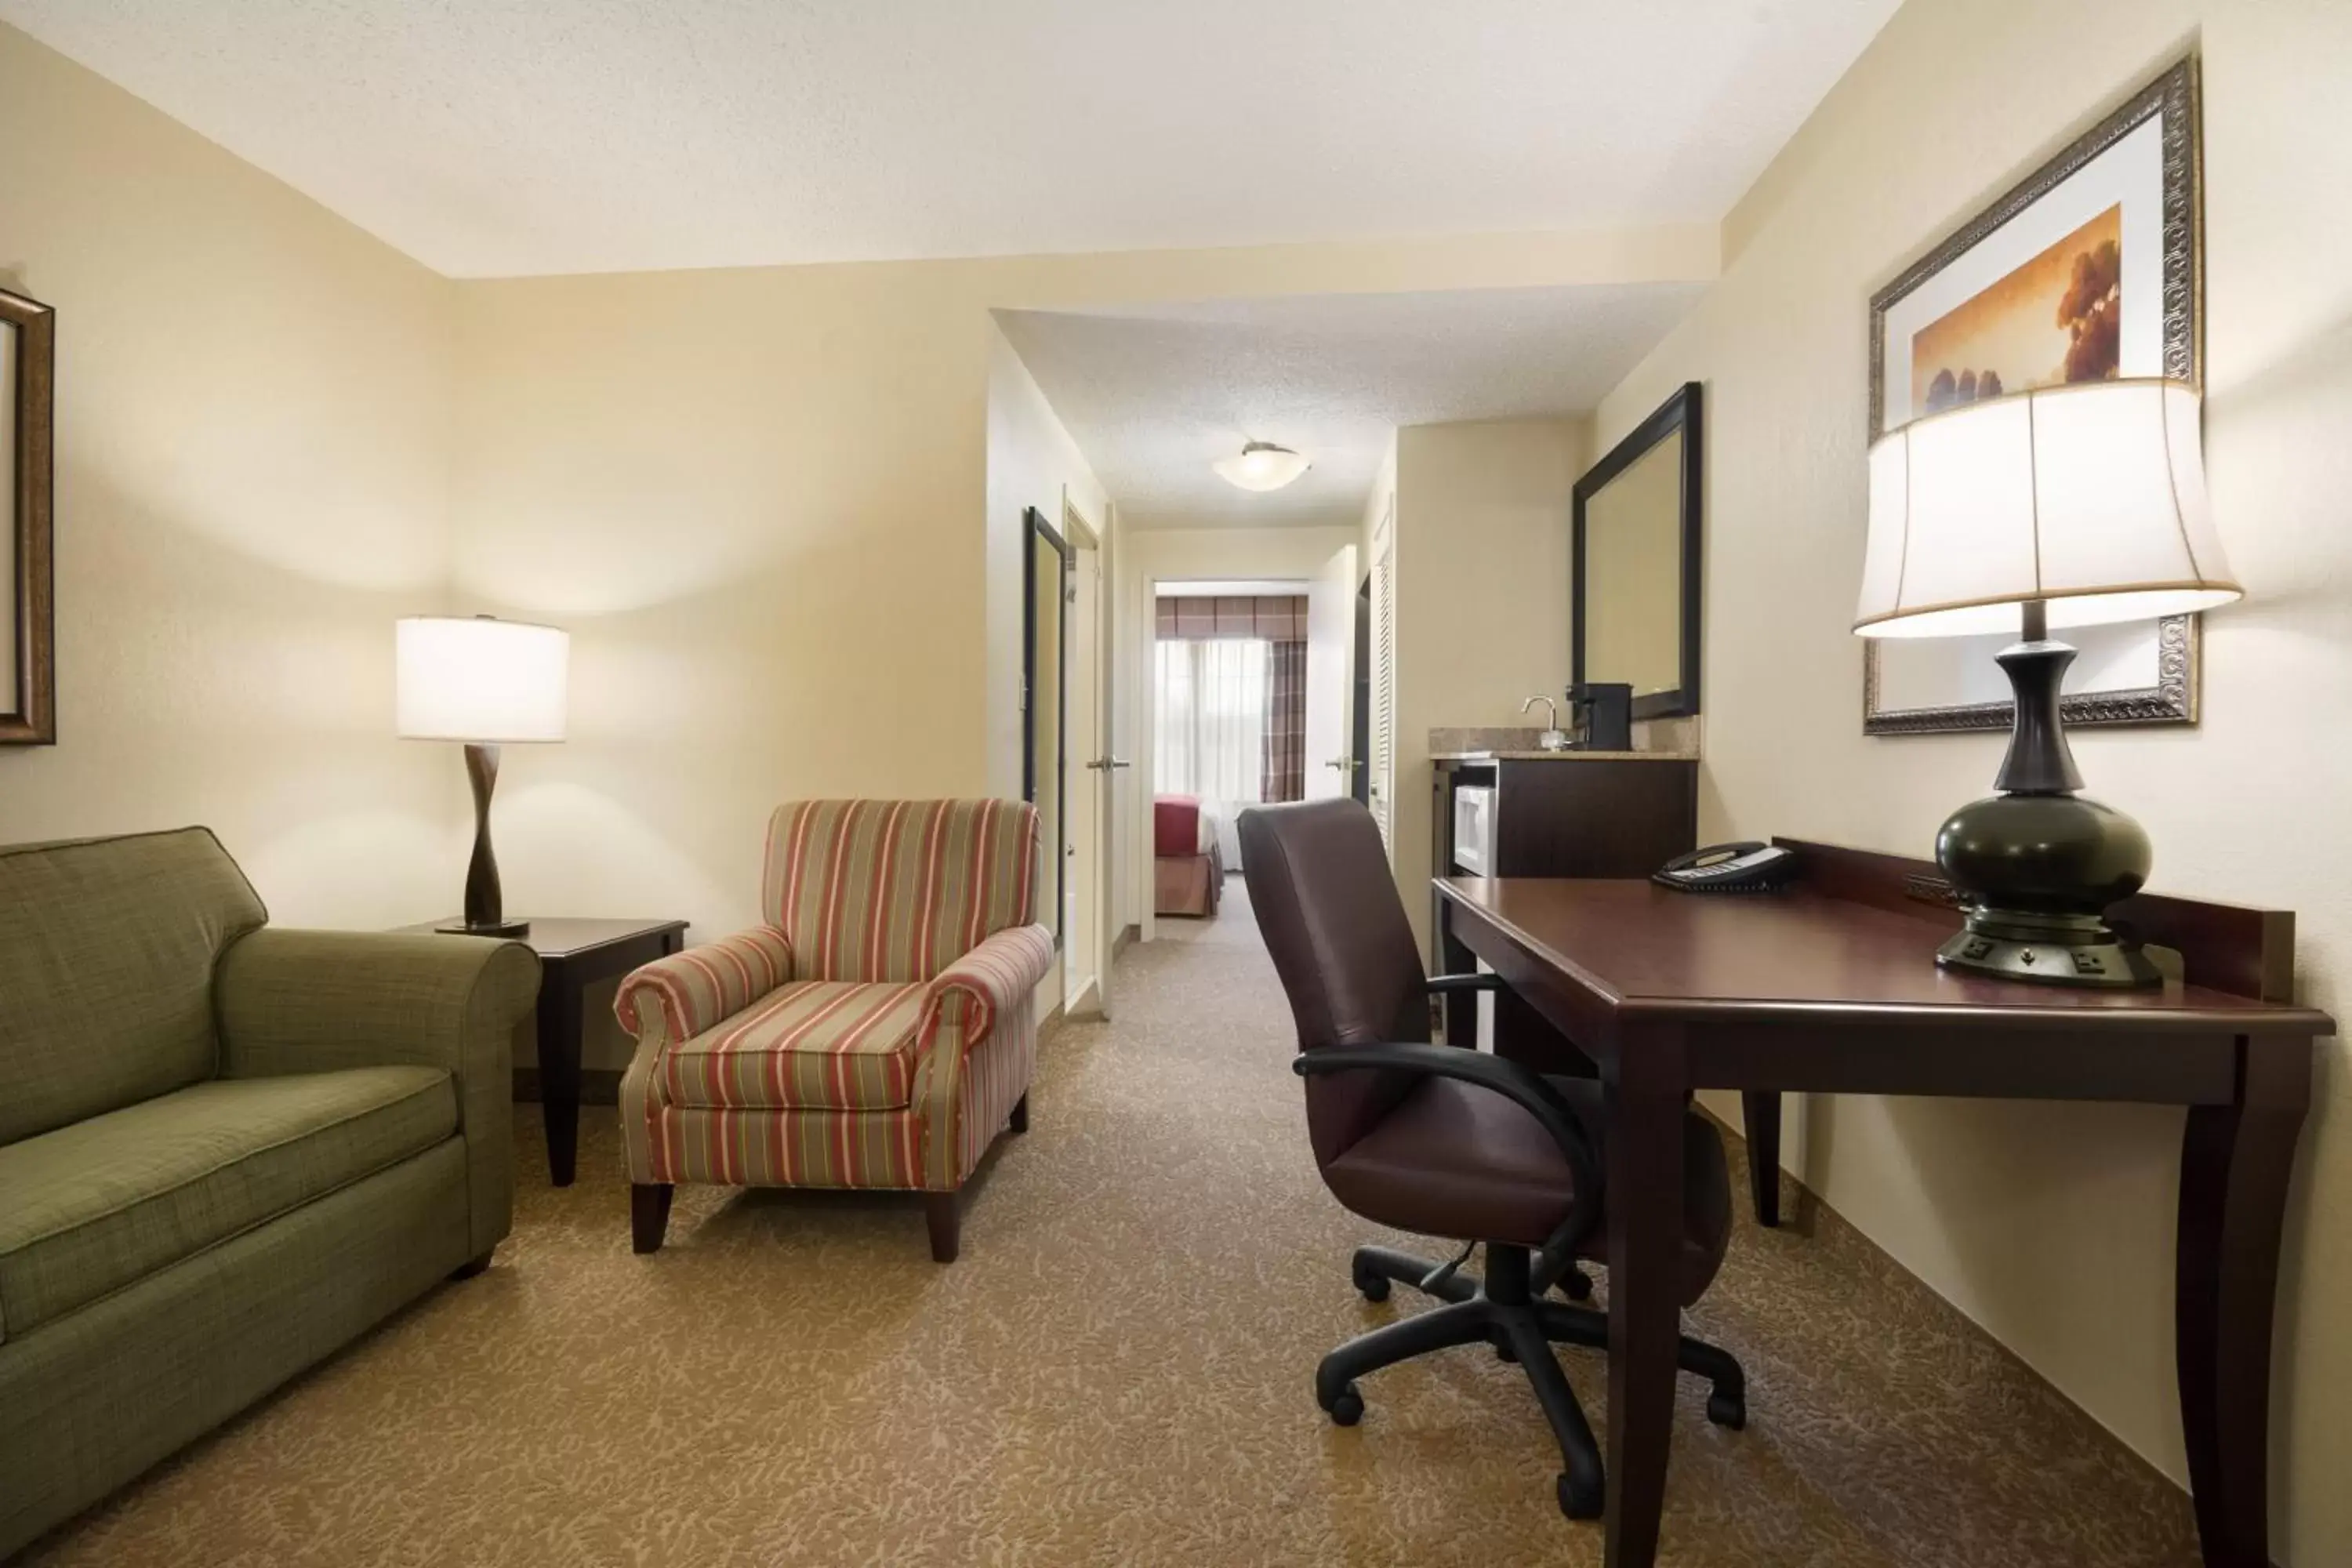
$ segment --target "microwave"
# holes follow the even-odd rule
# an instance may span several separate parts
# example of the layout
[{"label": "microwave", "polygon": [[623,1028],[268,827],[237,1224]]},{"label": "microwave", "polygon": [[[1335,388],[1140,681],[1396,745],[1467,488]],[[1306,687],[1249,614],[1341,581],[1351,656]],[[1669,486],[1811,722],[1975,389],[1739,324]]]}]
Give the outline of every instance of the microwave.
[{"label": "microwave", "polygon": [[1496,789],[1490,785],[1464,785],[1455,787],[1453,795],[1453,861],[1459,870],[1481,877],[1493,875]]}]

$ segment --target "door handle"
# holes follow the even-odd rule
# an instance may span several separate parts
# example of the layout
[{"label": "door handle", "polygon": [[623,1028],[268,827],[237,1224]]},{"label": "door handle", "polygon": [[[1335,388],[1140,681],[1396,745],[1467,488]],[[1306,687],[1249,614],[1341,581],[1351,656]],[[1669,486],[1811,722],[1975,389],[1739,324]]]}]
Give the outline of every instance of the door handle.
[{"label": "door handle", "polygon": [[1104,771],[1128,768],[1130,764],[1129,761],[1109,756],[1088,760],[1083,764],[1087,769],[1097,771]]}]

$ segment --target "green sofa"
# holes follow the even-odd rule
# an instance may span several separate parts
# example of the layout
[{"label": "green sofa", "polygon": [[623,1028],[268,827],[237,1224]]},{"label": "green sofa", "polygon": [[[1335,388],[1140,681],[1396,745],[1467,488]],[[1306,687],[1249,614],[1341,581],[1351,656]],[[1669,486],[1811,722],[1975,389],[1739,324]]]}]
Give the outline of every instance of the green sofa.
[{"label": "green sofa", "polygon": [[538,959],[522,944],[441,936],[268,930],[260,900],[213,835],[201,829],[0,849],[0,1559],[103,1496],[452,1275],[477,1272],[509,1229],[512,1194],[509,1036],[536,998]]}]

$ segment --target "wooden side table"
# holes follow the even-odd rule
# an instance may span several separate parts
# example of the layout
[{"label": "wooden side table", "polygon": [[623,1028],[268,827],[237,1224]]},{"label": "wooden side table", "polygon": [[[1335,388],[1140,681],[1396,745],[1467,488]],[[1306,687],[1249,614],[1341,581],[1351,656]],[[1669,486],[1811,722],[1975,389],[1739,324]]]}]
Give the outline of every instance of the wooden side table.
[{"label": "wooden side table", "polygon": [[[568,1186],[574,1181],[581,1092],[581,1064],[584,991],[595,982],[620,974],[682,949],[688,921],[532,917],[527,932],[516,938],[531,947],[542,961],[542,981],[536,1016],[540,1092],[544,1112],[551,1178],[554,1186]],[[430,932],[436,926],[429,922],[401,929]]]}]

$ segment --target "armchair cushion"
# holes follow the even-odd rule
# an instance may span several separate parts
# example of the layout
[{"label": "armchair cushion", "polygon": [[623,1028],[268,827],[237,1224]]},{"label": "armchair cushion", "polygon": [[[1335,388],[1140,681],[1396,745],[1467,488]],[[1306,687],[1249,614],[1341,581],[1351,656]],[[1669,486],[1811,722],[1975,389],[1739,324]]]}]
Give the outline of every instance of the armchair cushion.
[{"label": "armchair cushion", "polygon": [[452,1137],[458,1108],[449,1072],[431,1067],[394,1066],[199,1084],[0,1148],[0,1315],[11,1338]]},{"label": "armchair cushion", "polygon": [[642,1041],[657,1026],[662,1039],[679,1042],[714,1028],[793,978],[793,952],[781,931],[760,926],[710,943],[701,944],[641,966],[626,976],[615,994],[614,1013],[622,1026]]},{"label": "armchair cushion", "polygon": [[877,983],[803,982],[785,984],[750,1009],[664,1049],[660,1060],[663,1091],[675,1105],[710,1109],[885,1110],[908,1105],[915,1076],[917,1029],[928,1001],[924,985]]},{"label": "armchair cushion", "polygon": [[843,800],[800,802],[780,807],[772,819],[763,878],[762,911],[792,945],[798,979],[928,982],[995,931],[1032,921],[1038,874],[1038,815],[1022,803],[986,799],[919,801]]}]

